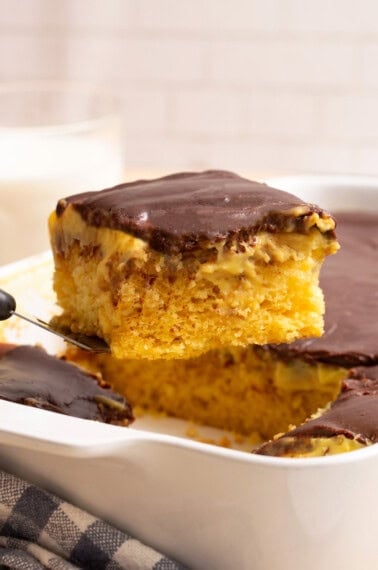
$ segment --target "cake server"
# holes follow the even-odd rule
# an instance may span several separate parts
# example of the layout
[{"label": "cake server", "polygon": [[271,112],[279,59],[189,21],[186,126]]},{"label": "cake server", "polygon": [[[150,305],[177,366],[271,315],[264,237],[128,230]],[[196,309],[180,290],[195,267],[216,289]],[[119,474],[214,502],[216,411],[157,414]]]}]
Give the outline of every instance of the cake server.
[{"label": "cake server", "polygon": [[13,316],[16,316],[60,337],[66,341],[84,350],[95,352],[110,352],[110,348],[104,340],[95,336],[90,336],[79,333],[74,333],[68,330],[58,328],[36,317],[30,315],[22,314],[16,311],[16,302],[13,296],[0,288],[0,321],[5,320]]}]

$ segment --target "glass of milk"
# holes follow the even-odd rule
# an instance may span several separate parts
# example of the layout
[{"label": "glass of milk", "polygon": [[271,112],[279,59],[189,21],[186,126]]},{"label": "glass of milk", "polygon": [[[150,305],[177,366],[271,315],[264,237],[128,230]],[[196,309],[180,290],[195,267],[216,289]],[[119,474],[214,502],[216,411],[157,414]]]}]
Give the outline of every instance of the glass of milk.
[{"label": "glass of milk", "polygon": [[55,208],[58,199],[72,194],[109,187],[122,182],[124,172],[120,122],[115,99],[111,94],[99,91],[87,86],[55,82],[30,82],[32,83],[0,84],[0,265],[37,253],[49,248],[47,225],[48,214]]}]

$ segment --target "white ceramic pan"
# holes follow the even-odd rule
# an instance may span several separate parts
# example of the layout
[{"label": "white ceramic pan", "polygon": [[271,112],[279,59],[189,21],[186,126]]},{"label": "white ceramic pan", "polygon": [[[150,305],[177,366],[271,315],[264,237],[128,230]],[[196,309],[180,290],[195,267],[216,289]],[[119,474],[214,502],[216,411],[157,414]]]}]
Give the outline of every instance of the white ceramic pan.
[{"label": "white ceramic pan", "polygon": [[[185,439],[180,425],[169,420],[164,424],[171,435],[156,432],[151,425],[146,430],[141,423],[129,429],[100,424],[0,401],[0,467],[7,469],[49,489],[111,522],[194,569],[203,570],[376,570],[378,566],[378,445],[340,456],[306,459],[286,459],[255,456],[243,451],[221,448]],[[302,177],[273,180],[271,184],[288,190],[331,210],[349,209],[378,210],[378,180],[344,177]],[[0,286],[11,288],[20,276],[20,264],[1,270]],[[23,328],[7,331],[11,340],[31,340],[32,332]],[[22,262],[32,276],[39,263],[50,264],[46,257]],[[29,301],[38,300],[41,293],[30,288]]]}]

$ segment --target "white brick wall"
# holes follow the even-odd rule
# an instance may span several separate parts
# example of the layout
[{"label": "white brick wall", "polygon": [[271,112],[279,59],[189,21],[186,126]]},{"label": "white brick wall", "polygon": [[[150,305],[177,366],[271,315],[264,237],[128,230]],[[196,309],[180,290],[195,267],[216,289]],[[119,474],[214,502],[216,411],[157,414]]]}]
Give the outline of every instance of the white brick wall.
[{"label": "white brick wall", "polygon": [[224,86],[231,84],[249,87],[268,85],[274,88],[280,86],[296,86],[300,85],[317,87],[350,86],[357,71],[357,59],[354,45],[343,45],[327,40],[321,42],[315,38],[290,38],[277,40],[273,37],[269,41],[262,39],[257,40],[245,40],[217,41],[212,44],[211,53],[210,79]]},{"label": "white brick wall", "polygon": [[160,170],[220,167],[258,175],[292,172],[348,172],[378,174],[378,2],[374,0],[0,0],[0,80],[47,78],[80,79],[117,90],[121,102],[124,120],[126,162],[131,169]]}]

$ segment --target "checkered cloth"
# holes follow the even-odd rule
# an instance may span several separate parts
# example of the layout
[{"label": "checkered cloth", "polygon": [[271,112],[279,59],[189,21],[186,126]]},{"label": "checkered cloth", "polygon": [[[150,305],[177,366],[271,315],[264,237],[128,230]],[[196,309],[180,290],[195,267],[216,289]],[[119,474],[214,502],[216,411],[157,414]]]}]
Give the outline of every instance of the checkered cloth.
[{"label": "checkered cloth", "polygon": [[10,474],[0,471],[0,568],[31,570],[51,569],[68,570],[80,568],[100,570],[118,570],[122,569],[133,570],[183,570],[184,567],[101,520],[53,495]]}]

